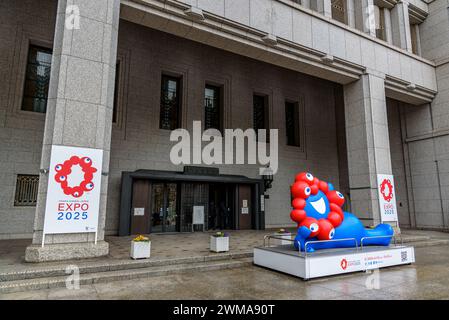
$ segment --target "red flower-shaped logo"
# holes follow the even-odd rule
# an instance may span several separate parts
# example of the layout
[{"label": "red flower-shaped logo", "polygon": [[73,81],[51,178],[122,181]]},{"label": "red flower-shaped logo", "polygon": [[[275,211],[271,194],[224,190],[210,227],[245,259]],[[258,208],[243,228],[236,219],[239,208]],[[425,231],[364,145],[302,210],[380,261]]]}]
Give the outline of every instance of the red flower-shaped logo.
[{"label": "red flower-shaped logo", "polygon": [[381,189],[380,189],[382,196],[383,197],[385,201],[389,202],[392,200],[393,196],[393,186],[390,180],[388,179],[384,179],[381,185]]},{"label": "red flower-shaped logo", "polygon": [[[86,192],[90,191],[94,189],[94,185],[92,181],[93,175],[97,170],[93,165],[91,158],[85,157],[72,156],[70,159],[66,160],[63,164],[59,164],[55,166],[56,173],[54,177],[55,181],[60,184],[64,194],[74,196],[72,197],[78,198],[82,196]],[[84,180],[77,186],[72,187],[68,186],[68,177],[72,172],[72,166],[79,165],[84,173]]]},{"label": "red flower-shaped logo", "polygon": [[340,264],[340,265],[343,270],[347,270],[346,269],[348,265],[348,263],[346,259],[343,259]]}]

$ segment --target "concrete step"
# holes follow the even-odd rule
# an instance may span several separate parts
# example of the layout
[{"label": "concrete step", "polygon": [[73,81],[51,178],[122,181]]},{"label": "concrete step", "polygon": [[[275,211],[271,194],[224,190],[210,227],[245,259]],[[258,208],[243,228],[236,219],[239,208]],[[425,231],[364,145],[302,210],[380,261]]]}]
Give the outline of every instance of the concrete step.
[{"label": "concrete step", "polygon": [[112,259],[103,261],[84,263],[86,262],[73,262],[56,264],[49,267],[31,266],[27,269],[10,271],[0,273],[0,285],[2,282],[41,278],[62,276],[66,276],[66,267],[70,265],[78,266],[80,274],[96,273],[101,272],[137,269],[152,267],[184,264],[191,263],[201,263],[215,261],[224,261],[252,257],[253,255],[252,250],[246,252],[213,254],[206,256],[185,257],[168,259],[162,259],[128,260],[116,260]]},{"label": "concrete step", "polygon": [[[402,235],[402,241],[405,245],[405,243],[415,242],[426,241],[431,239],[431,237],[430,236],[412,235]],[[399,243],[401,242],[401,236],[397,236],[396,239],[398,244]]]},{"label": "concrete step", "polygon": [[[252,265],[252,258],[243,258],[221,261],[213,261],[198,263],[190,263],[161,266],[155,266],[132,269],[110,271],[82,274],[80,276],[80,285],[87,285],[97,283],[144,278],[150,277],[193,272],[200,272],[227,269],[244,267]],[[42,278],[19,280],[0,282],[0,293],[8,293],[32,290],[43,290],[53,288],[66,287],[67,274],[63,276],[55,276]]]},{"label": "concrete step", "polygon": [[429,239],[431,240],[414,242],[407,243],[407,245],[412,246],[416,248],[428,247],[444,245],[449,245],[449,239]]}]

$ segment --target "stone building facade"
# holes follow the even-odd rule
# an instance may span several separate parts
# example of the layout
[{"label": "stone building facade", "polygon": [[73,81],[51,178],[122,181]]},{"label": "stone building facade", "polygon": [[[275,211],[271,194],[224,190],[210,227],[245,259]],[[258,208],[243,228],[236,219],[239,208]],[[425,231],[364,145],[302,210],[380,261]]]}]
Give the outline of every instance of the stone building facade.
[{"label": "stone building facade", "polygon": [[[179,88],[182,106],[178,123],[190,131],[194,120],[204,121],[205,86],[219,87],[222,128],[253,128],[255,95],[266,97],[266,120],[269,128],[279,129],[279,167],[264,203],[263,222],[253,228],[291,226],[289,186],[296,172],[306,170],[333,183],[346,196],[348,208],[368,226],[380,222],[376,174],[395,174],[400,227],[448,230],[449,208],[449,80],[448,53],[449,39],[447,1],[347,0],[168,0],[76,0],[6,1],[0,2],[0,68],[4,77],[0,90],[0,176],[3,183],[0,189],[0,239],[33,238],[33,243],[27,250],[27,261],[38,261],[102,255],[109,251],[103,236],[119,234],[123,212],[123,174],[137,171],[183,172],[184,167],[170,163],[170,130],[160,129],[161,91],[164,75],[181,79]],[[47,235],[45,248],[41,248],[50,151],[55,144],[100,149],[104,151],[98,244],[92,234]],[[30,68],[33,50],[38,50],[41,60],[50,57],[46,111],[29,108]],[[217,165],[220,175],[261,179],[257,165]],[[297,104],[297,146],[288,145],[286,103]],[[35,200],[25,204],[17,191],[30,180],[34,181]],[[80,29],[66,28],[74,5],[80,12]]]}]

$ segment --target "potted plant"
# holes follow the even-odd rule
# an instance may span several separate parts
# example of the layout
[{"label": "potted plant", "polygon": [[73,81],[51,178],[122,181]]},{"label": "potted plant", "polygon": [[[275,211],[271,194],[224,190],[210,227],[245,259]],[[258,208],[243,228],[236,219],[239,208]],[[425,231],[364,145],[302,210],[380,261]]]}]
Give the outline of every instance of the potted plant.
[{"label": "potted plant", "polygon": [[151,242],[149,238],[141,235],[138,236],[132,240],[131,245],[131,258],[134,259],[143,259],[150,258],[151,246]]},{"label": "potted plant", "polygon": [[290,245],[294,243],[292,241],[288,241],[292,239],[292,234],[288,231],[283,228],[281,228],[274,234],[278,239],[281,238],[283,239],[279,240],[281,245]]},{"label": "potted plant", "polygon": [[218,232],[210,236],[210,250],[214,252],[225,252],[229,251],[229,234],[227,233],[222,232]]}]

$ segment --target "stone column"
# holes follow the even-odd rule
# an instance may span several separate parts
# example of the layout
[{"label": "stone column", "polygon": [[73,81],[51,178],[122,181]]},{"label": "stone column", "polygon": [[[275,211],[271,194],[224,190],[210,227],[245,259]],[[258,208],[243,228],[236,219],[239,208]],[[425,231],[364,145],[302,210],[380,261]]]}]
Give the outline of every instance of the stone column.
[{"label": "stone column", "polygon": [[356,28],[374,37],[376,36],[375,22],[374,11],[374,0],[359,0],[355,2],[355,22]]},{"label": "stone column", "polygon": [[408,7],[408,2],[404,1],[399,1],[396,5],[391,12],[392,31],[393,39],[393,44],[407,51],[412,52],[412,45],[410,29],[410,25]]},{"label": "stone column", "polygon": [[332,11],[331,0],[313,0],[312,2],[311,0],[311,5],[312,9],[313,9],[327,17],[331,18],[332,16]]},{"label": "stone column", "polygon": [[367,225],[379,224],[380,220],[380,213],[377,186],[377,174],[392,174],[392,170],[389,139],[384,81],[384,75],[365,74],[356,82],[344,86],[345,115],[350,193],[352,212],[358,216]]},{"label": "stone column", "polygon": [[383,8],[384,21],[385,25],[385,41],[390,44],[393,44],[392,25],[391,20],[391,13],[389,9],[387,8]]},{"label": "stone column", "polygon": [[[59,0],[56,21],[51,76],[41,162],[41,169],[38,199],[35,217],[33,243],[27,248],[25,259],[32,262],[94,257],[108,254],[109,246],[104,240],[104,229],[105,221],[113,106],[120,0]],[[45,248],[41,247],[43,231],[51,148],[55,145],[103,149],[103,162],[98,230],[98,244],[94,245],[95,235],[91,233],[75,234],[45,235]],[[76,23],[79,16],[79,29]]]}]

